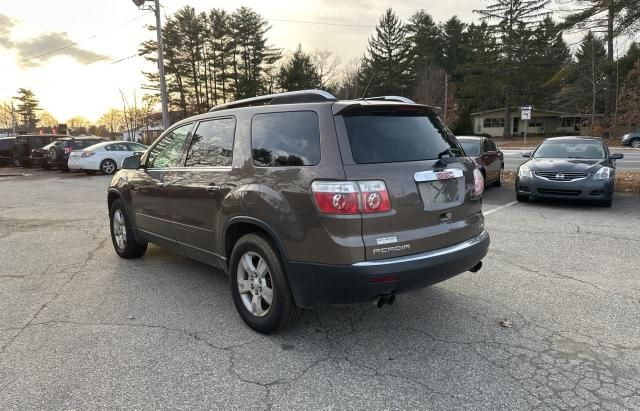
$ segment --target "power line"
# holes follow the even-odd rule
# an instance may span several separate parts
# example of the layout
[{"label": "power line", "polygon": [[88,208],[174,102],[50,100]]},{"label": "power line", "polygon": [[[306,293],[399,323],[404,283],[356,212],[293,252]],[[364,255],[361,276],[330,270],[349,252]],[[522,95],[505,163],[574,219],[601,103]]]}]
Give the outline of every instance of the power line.
[{"label": "power line", "polygon": [[82,43],[95,38],[103,34],[108,31],[127,25],[140,19],[146,16],[152,12],[147,12],[135,18],[118,24],[86,38],[77,42],[74,42],[64,46],[44,52],[43,53],[20,60],[19,63],[23,63],[32,60],[56,53],[63,50],[76,46]]}]

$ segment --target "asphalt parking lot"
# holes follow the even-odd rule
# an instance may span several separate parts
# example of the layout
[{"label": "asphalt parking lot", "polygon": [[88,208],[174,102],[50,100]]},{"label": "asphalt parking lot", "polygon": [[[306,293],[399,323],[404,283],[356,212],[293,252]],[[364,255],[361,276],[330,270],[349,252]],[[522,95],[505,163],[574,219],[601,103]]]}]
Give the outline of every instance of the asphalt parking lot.
[{"label": "asphalt parking lot", "polygon": [[640,409],[640,196],[617,195],[612,209],[569,203],[542,203],[516,204],[511,188],[489,189],[485,195],[486,224],[493,243],[480,273],[467,273],[419,292],[399,296],[394,305],[380,309],[367,305],[330,307],[309,311],[291,329],[273,336],[263,336],[248,329],[234,310],[225,274],[152,245],[143,259],[126,261],[115,256],[109,236],[105,191],[110,177],[19,169],[28,176],[8,176],[18,169],[0,168],[0,409],[169,408],[262,409],[523,409],[535,408]]}]

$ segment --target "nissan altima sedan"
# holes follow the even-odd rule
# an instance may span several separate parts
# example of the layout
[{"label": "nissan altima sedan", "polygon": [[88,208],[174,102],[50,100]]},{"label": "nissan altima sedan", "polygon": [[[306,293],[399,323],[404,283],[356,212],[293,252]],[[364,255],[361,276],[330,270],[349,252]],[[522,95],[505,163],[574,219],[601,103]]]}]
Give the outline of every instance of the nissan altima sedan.
[{"label": "nissan altima sedan", "polygon": [[532,198],[552,198],[590,200],[609,208],[612,204],[615,175],[615,160],[623,158],[623,154],[611,154],[601,139],[593,137],[557,137],[544,140],[533,152],[526,152],[522,155],[530,159],[518,167],[515,189],[518,201],[524,202]]},{"label": "nissan altima sedan", "polygon": [[124,141],[108,141],[92,145],[82,150],[75,150],[70,152],[68,163],[69,170],[84,170],[91,174],[96,172],[101,171],[105,174],[113,174],[120,169],[125,158],[135,155],[140,155],[146,151],[148,147],[144,145],[136,143]]}]

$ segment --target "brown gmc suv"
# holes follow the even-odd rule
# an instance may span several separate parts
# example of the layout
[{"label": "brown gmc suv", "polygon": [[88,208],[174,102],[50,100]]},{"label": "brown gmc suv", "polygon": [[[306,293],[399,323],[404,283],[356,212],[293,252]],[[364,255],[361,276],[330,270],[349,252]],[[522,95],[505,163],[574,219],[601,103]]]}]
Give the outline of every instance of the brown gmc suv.
[{"label": "brown gmc suv", "polygon": [[266,333],[279,329],[298,316],[301,307],[371,301],[380,306],[393,303],[396,294],[429,286],[466,271],[478,271],[490,243],[480,207],[484,178],[431,107],[414,103],[402,97],[376,97],[363,100],[339,101],[324,91],[310,90],[252,98],[219,106],[205,114],[186,119],[169,128],[142,157],[128,157],[107,190],[112,239],[116,252],[123,258],[141,257],[150,241],[227,271],[233,300],[242,319],[255,330]]}]

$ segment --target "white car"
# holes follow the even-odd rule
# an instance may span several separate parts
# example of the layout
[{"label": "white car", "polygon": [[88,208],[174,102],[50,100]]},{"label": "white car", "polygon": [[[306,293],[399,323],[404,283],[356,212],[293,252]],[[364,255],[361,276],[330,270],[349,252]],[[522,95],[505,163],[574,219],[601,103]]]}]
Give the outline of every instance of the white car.
[{"label": "white car", "polygon": [[124,159],[131,156],[140,154],[146,151],[148,147],[142,144],[125,141],[109,141],[99,143],[88,147],[82,150],[77,150],[71,151],[68,161],[68,168],[71,170],[84,170],[90,173],[101,171],[106,174],[112,174],[121,168]]}]

